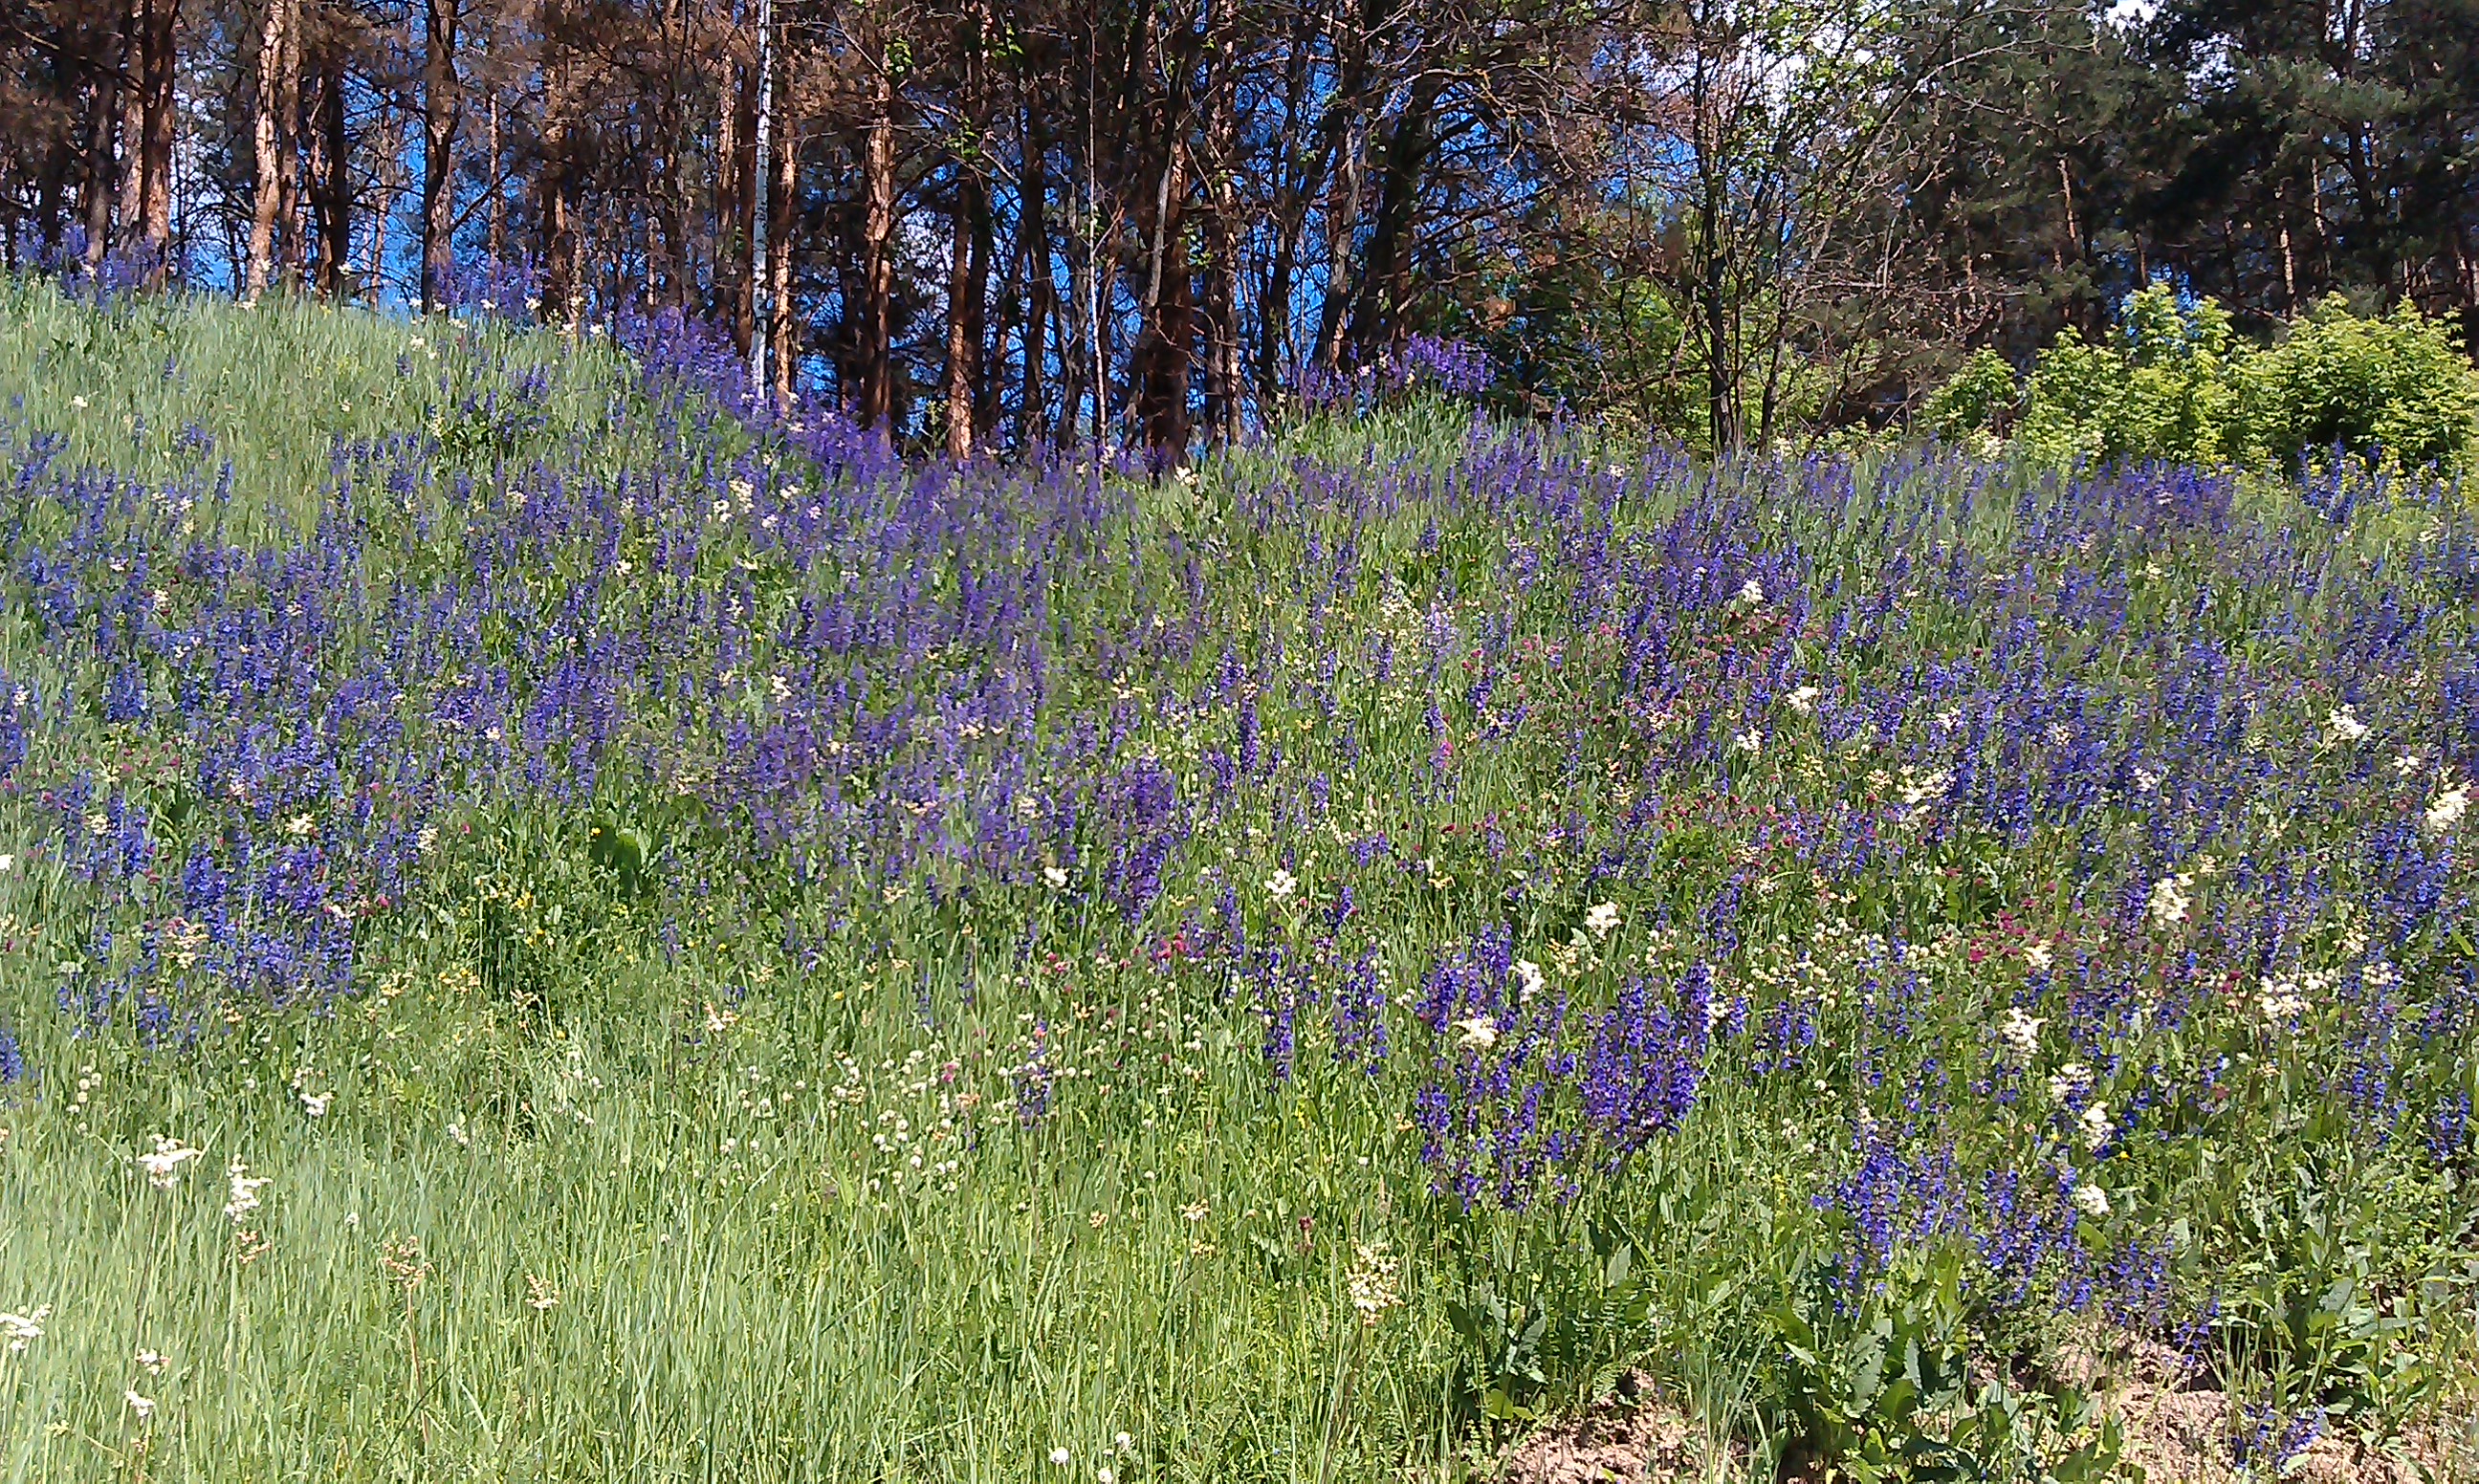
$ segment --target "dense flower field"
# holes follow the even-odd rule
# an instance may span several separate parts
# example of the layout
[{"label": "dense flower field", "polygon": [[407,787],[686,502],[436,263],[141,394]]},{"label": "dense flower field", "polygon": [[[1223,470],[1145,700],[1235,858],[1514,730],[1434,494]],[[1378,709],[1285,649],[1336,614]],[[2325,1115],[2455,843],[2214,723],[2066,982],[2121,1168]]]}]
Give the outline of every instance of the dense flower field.
[{"label": "dense flower field", "polygon": [[[0,425],[0,1454],[16,1476],[1352,1478],[1486,1466],[1495,1446],[1644,1374],[1725,1459],[1885,1475],[2097,1477],[2123,1460],[2107,1373],[2138,1350],[2225,1399],[2217,1462],[2257,1471],[2449,1433],[2467,1403],[2472,1337],[2473,773],[2479,771],[2479,522],[2461,491],[2347,472],[2301,488],[2172,467],[2054,474],[1924,454],[1728,465],[1471,421],[1432,399],[1219,456],[1173,479],[1067,455],[1029,468],[905,464],[825,415],[740,422],[662,371],[578,394],[613,351],[544,352],[520,373],[481,327],[363,322],[360,397],[413,410],[388,437],[337,436],[325,489],[288,504],[231,476],[213,399],[133,477],[143,422],[78,424],[74,358],[25,351],[41,388]],[[141,319],[160,310],[64,308],[20,286],[12,315]],[[176,362],[91,398],[183,397]]]}]

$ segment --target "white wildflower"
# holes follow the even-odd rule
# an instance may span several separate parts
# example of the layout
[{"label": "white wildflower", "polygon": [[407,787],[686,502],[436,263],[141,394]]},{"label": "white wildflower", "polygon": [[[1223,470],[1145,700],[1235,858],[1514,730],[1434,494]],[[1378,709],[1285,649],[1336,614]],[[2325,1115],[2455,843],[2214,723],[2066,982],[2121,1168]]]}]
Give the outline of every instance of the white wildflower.
[{"label": "white wildflower", "polygon": [[2088,1066],[2079,1062],[2069,1062],[2048,1079],[2048,1091],[2053,1102],[2063,1102],[2073,1093],[2089,1085],[2091,1078]]},{"label": "white wildflower", "polygon": [[2328,743],[2335,745],[2348,745],[2357,743],[2367,735],[2371,729],[2355,715],[2354,707],[2345,704],[2329,710],[2325,722],[2325,731]]},{"label": "white wildflower", "polygon": [[1265,883],[1265,887],[1269,896],[1278,902],[1289,899],[1297,889],[1298,882],[1288,870],[1278,869]]},{"label": "white wildflower", "polygon": [[1364,1326],[1375,1326],[1386,1311],[1401,1303],[1394,1282],[1400,1266],[1390,1253],[1386,1243],[1381,1241],[1355,1244],[1356,1263],[1347,1279],[1351,1304],[1359,1314]]},{"label": "white wildflower", "polygon": [[223,1213],[236,1224],[260,1208],[259,1190],[272,1182],[268,1178],[251,1176],[243,1163],[236,1157],[228,1167],[228,1201]]},{"label": "white wildflower", "polygon": [[1054,1466],[1066,1467],[1072,1463],[1072,1454],[1069,1449],[1062,1446],[1054,1448],[1050,1455],[1050,1461]]},{"label": "white wildflower", "polygon": [[2036,1050],[2040,1032],[2045,1023],[2045,1018],[2027,1015],[2020,1006],[2010,1008],[1999,1029],[2001,1036],[2019,1055],[2027,1057]]},{"label": "white wildflower", "polygon": [[1054,890],[1063,889],[1068,883],[1068,873],[1062,868],[1056,866],[1044,866],[1041,871],[1044,881]]},{"label": "white wildflower", "polygon": [[1759,578],[1751,576],[1736,595],[1738,602],[1751,605],[1759,605],[1765,601],[1766,594]]},{"label": "white wildflower", "polygon": [[2442,792],[2430,804],[2425,812],[2424,823],[2429,832],[2441,834],[2453,829],[2462,819],[2469,805],[2470,784],[2464,783]]},{"label": "white wildflower", "polygon": [[2086,1183],[2078,1187],[2074,1194],[2074,1200],[2077,1207],[2085,1214],[2094,1217],[2106,1217],[2109,1213],[2110,1207],[2105,1192],[2096,1185]]},{"label": "white wildflower", "polygon": [[1456,1023],[1459,1033],[1458,1040],[1463,1047],[1478,1050],[1487,1050],[1494,1046],[1498,1036],[1497,1027],[1490,1017],[1476,1015]]},{"label": "white wildflower", "polygon": [[141,1423],[149,1420],[157,1405],[155,1401],[141,1394],[133,1388],[125,1390],[124,1400]]},{"label": "white wildflower", "polygon": [[151,1375],[160,1376],[168,1365],[168,1358],[159,1351],[149,1348],[140,1348],[135,1355],[136,1363]]},{"label": "white wildflower", "polygon": [[49,1304],[38,1307],[28,1314],[0,1313],[0,1338],[6,1338],[8,1350],[12,1353],[22,1353],[33,1341],[44,1337],[43,1325],[51,1311]]},{"label": "white wildflower", "polygon": [[181,1164],[201,1156],[202,1151],[172,1139],[159,1136],[153,1152],[137,1155],[137,1162],[144,1170],[149,1185],[160,1191],[174,1189]]},{"label": "white wildflower", "polygon": [[1910,769],[1905,767],[1902,794],[1904,805],[1912,806],[1942,800],[1948,795],[1953,783],[1953,774],[1943,769],[1934,770],[1924,776],[1914,777]]},{"label": "white wildflower", "polygon": [[299,1094],[306,1114],[313,1119],[323,1117],[331,1103],[334,1094],[332,1090],[314,1093],[304,1091]]},{"label": "white wildflower", "polygon": [[2287,1022],[2304,1013],[2309,1005],[2297,979],[2285,976],[2278,978],[2265,978],[2256,998],[2258,1011],[2267,1021]]},{"label": "white wildflower", "polygon": [[2192,903],[2186,889],[2192,884],[2192,873],[2183,872],[2158,880],[2149,895],[2148,913],[2156,926],[2165,928],[2189,920]]},{"label": "white wildflower", "polygon": [[1544,973],[1538,963],[1528,959],[1518,959],[1514,965],[1514,971],[1519,982],[1519,1003],[1527,1003],[1543,989],[1546,982]]},{"label": "white wildflower", "polygon": [[1796,715],[1806,716],[1813,714],[1821,693],[1819,687],[1813,684],[1802,684],[1788,693],[1784,703]]},{"label": "white wildflower", "polygon": [[2096,1151],[2108,1143],[2115,1131],[2105,1103],[2095,1102],[2085,1108],[2080,1116],[2083,1140],[2088,1150]]},{"label": "white wildflower", "polygon": [[1614,904],[1605,902],[1588,909],[1584,921],[1586,927],[1597,937],[1605,937],[1619,926],[1622,914],[1620,908]]},{"label": "white wildflower", "polygon": [[2046,942],[2035,942],[2025,946],[2024,955],[2027,965],[2034,971],[2047,971],[2053,964],[2053,948]]},{"label": "white wildflower", "polygon": [[2415,753],[2405,753],[2396,756],[2392,765],[2397,775],[2407,779],[2420,770],[2424,764],[2424,758]]},{"label": "white wildflower", "polygon": [[1762,733],[1758,729],[1751,729],[1736,734],[1733,738],[1732,745],[1734,750],[1753,757],[1760,755],[1763,743]]}]

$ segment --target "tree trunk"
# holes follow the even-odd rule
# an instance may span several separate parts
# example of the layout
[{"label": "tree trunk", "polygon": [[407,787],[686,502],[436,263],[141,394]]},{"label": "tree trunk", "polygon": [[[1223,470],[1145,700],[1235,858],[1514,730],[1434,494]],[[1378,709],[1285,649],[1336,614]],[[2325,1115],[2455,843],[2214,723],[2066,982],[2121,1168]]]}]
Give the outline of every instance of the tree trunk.
[{"label": "tree trunk", "polygon": [[135,116],[138,162],[129,178],[137,187],[133,217],[150,256],[149,282],[159,281],[166,268],[171,240],[171,191],[173,157],[178,126],[175,91],[177,69],[176,35],[177,0],[140,0],[137,33],[133,38],[138,87],[130,112]]},{"label": "tree trunk", "polygon": [[350,172],[351,149],[340,59],[331,58],[320,73],[319,98],[319,132],[322,141],[320,184],[316,204],[320,246],[319,290],[331,299],[341,298],[349,291],[346,276],[351,257],[353,189]]},{"label": "tree trunk", "polygon": [[373,305],[381,303],[387,287],[386,272],[390,229],[396,214],[394,209],[404,190],[404,165],[405,120],[396,110],[386,111],[375,130],[374,157],[377,161],[377,203],[372,215],[372,248],[364,281],[364,296]]},{"label": "tree trunk", "polygon": [[896,223],[896,166],[892,90],[882,54],[872,84],[871,107],[863,141],[864,201],[862,257],[862,298],[856,327],[862,394],[857,413],[863,426],[890,432],[895,404],[892,357],[894,253]]},{"label": "tree trunk", "polygon": [[1439,74],[1430,71],[1416,84],[1406,106],[1390,127],[1378,187],[1378,200],[1354,313],[1350,338],[1365,365],[1402,335],[1401,317],[1410,299],[1410,272],[1419,187],[1431,147],[1429,118],[1443,86]]},{"label": "tree trunk", "polygon": [[1240,395],[1237,318],[1240,226],[1234,183],[1240,165],[1236,109],[1238,85],[1231,66],[1237,48],[1232,37],[1217,36],[1208,49],[1212,59],[1207,96],[1205,180],[1207,198],[1204,332],[1206,338],[1205,420],[1211,437],[1226,443],[1238,428]]},{"label": "tree trunk", "polygon": [[283,103],[284,54],[295,44],[299,0],[268,0],[257,51],[252,141],[254,158],[253,215],[247,253],[244,298],[254,303],[268,287],[281,200],[280,175],[290,124]]},{"label": "tree trunk", "polygon": [[1163,130],[1164,157],[1155,193],[1148,235],[1151,244],[1146,310],[1135,355],[1136,415],[1145,445],[1158,461],[1175,464],[1185,461],[1189,431],[1188,386],[1194,326],[1193,276],[1188,262],[1184,208],[1186,186],[1183,154],[1171,130]]},{"label": "tree trunk", "polygon": [[968,167],[958,166],[951,217],[951,242],[944,387],[946,448],[949,457],[960,461],[971,458],[974,443],[973,402],[979,357],[975,322],[979,319],[972,266],[978,184]]},{"label": "tree trunk", "polygon": [[1734,328],[1730,307],[1727,168],[1720,112],[1725,105],[1717,98],[1713,61],[1700,38],[1693,67],[1691,104],[1695,127],[1700,217],[1693,233],[1698,308],[1703,330],[1709,438],[1716,454],[1734,448],[1740,442]]},{"label": "tree trunk", "polygon": [[756,183],[753,180],[755,123],[752,86],[736,57],[723,62],[717,120],[714,274],[717,317],[729,327],[737,350],[745,358],[751,345],[756,267],[750,260]]},{"label": "tree trunk", "polygon": [[[954,166],[950,221],[951,250],[947,292],[947,333],[943,382],[947,455],[959,462],[971,458],[978,430],[984,310],[986,289],[986,191],[975,161],[959,159]],[[974,5],[966,4],[960,23],[970,33],[964,39],[958,102],[967,124],[977,140],[986,136],[981,52],[983,18]]]},{"label": "tree trunk", "polygon": [[292,14],[286,43],[280,50],[276,105],[278,123],[277,216],[280,226],[274,240],[274,262],[278,279],[292,289],[300,286],[305,256],[302,198],[304,193],[301,94],[300,0],[287,0]]},{"label": "tree trunk", "polygon": [[1362,152],[1359,122],[1353,118],[1344,124],[1344,133],[1337,147],[1336,165],[1332,174],[1326,222],[1326,276],[1319,318],[1318,363],[1329,372],[1340,371],[1346,319],[1345,308],[1351,296],[1350,262],[1357,218],[1361,181]]},{"label": "tree trunk", "polygon": [[577,272],[578,246],[574,197],[575,162],[570,158],[569,118],[573,67],[563,53],[546,63],[546,102],[543,134],[544,159],[538,170],[537,216],[544,264],[544,286],[539,314],[542,322],[573,327],[582,300]]},{"label": "tree trunk", "polygon": [[113,232],[115,191],[119,172],[115,160],[115,132],[120,109],[119,88],[116,76],[107,73],[95,85],[85,153],[81,204],[85,228],[84,262],[89,272],[93,272],[109,248]]},{"label": "tree trunk", "polygon": [[424,0],[423,134],[423,176],[422,209],[422,276],[420,299],[423,313],[434,312],[444,301],[452,269],[453,191],[452,186],[453,147],[462,104],[455,62],[462,0]]},{"label": "tree trunk", "polygon": [[1321,185],[1322,156],[1308,148],[1304,114],[1308,106],[1315,16],[1306,6],[1297,13],[1285,67],[1284,99],[1280,115],[1282,143],[1276,172],[1273,207],[1273,243],[1259,294],[1255,375],[1261,405],[1275,405],[1295,359],[1291,301],[1310,210]]},{"label": "tree trunk", "polygon": [[[799,350],[792,298],[796,196],[800,157],[800,136],[787,117],[778,131],[773,187],[769,209],[770,357],[774,390],[779,410],[790,408]],[[776,96],[783,96],[779,83]]]},{"label": "tree trunk", "polygon": [[1048,439],[1044,380],[1044,365],[1055,287],[1046,213],[1048,187],[1046,165],[1047,137],[1041,125],[1040,103],[1028,87],[1022,114],[1021,155],[1023,173],[1020,193],[1022,208],[1018,222],[1020,259],[1025,280],[1025,315],[1021,337],[1023,356],[1022,390],[1018,412],[1019,438],[1029,446]]}]

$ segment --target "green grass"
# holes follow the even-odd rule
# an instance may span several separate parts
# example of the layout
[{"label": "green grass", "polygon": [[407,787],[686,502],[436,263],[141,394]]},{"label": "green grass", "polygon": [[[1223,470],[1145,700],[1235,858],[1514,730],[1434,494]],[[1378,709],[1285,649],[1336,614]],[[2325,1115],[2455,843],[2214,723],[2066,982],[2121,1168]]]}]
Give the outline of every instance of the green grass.
[{"label": "green grass", "polygon": [[[337,446],[424,434],[439,440],[451,467],[478,476],[557,451],[587,450],[587,469],[617,470],[641,450],[641,399],[617,355],[592,342],[581,347],[496,320],[408,320],[278,294],[248,306],[216,296],[127,298],[102,313],[40,280],[0,275],[0,420],[66,438],[65,461],[108,467],[132,479],[157,484],[229,472],[243,510],[309,525],[335,484]],[[540,394],[521,400],[516,392],[528,371],[542,374]],[[468,405],[496,392],[502,405]]]},{"label": "green grass", "polygon": [[[2,1304],[52,1304],[46,1336],[11,1364],[8,1478],[77,1477],[149,1439],[154,1478],[1059,1478],[1112,1464],[1121,1477],[1360,1477],[1441,1426],[1446,1353],[1432,1315],[1396,1316],[1383,1366],[1355,1377],[1347,1421],[1326,1415],[1353,1322],[1340,1296],[1351,1236],[1387,1231],[1388,1183],[1358,1161],[1373,1139],[1365,1109],[1266,1104],[1226,1036],[1152,1087],[1121,1089],[1112,1106],[1144,1111],[1018,1135],[1010,1117],[942,1113],[937,1067],[1014,1030],[959,1020],[936,1039],[901,1015],[864,1012],[819,1024],[754,995],[728,1029],[679,975],[613,968],[554,1034],[529,1034],[432,978],[323,1024],[284,1027],[180,1065],[95,1044],[44,1046],[39,1086],[64,1094],[92,1063],[95,1088],[85,1107],[19,1107],[0,1171]],[[868,1137],[889,1113],[958,1179],[873,1191]],[[236,1157],[266,1176],[263,1256],[236,1259],[222,1166]],[[125,1152],[174,1127],[208,1152],[166,1193],[140,1180]],[[390,1273],[391,1244],[410,1242],[428,1268],[417,1284]],[[290,1085],[301,1066],[334,1102],[311,1119]],[[122,1401],[122,1381],[160,1402],[150,1434]],[[148,1347],[172,1358],[159,1380],[132,1360]],[[863,986],[857,964],[819,982]],[[1074,1471],[1045,1462],[1061,1446],[1078,1457]]]}]

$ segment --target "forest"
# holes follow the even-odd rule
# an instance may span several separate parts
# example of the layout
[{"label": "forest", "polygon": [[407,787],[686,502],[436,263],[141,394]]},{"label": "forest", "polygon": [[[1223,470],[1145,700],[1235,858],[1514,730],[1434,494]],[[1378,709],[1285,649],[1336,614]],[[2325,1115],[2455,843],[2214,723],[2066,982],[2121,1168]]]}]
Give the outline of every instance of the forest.
[{"label": "forest", "polygon": [[1098,439],[1179,458],[1457,342],[1487,357],[1497,411],[1599,420],[1707,448],[1774,447],[1904,422],[1977,349],[2023,366],[2063,328],[2100,337],[2129,293],[2157,281],[2217,302],[2256,340],[2337,294],[2364,314],[2403,305],[2479,328],[2479,6],[2444,0],[1211,0],[1059,5],[905,0],[18,0],[0,26],[0,229],[10,265],[424,308],[484,308],[574,326],[633,316],[718,326],[779,398],[817,397],[904,443],[957,454]]}]

